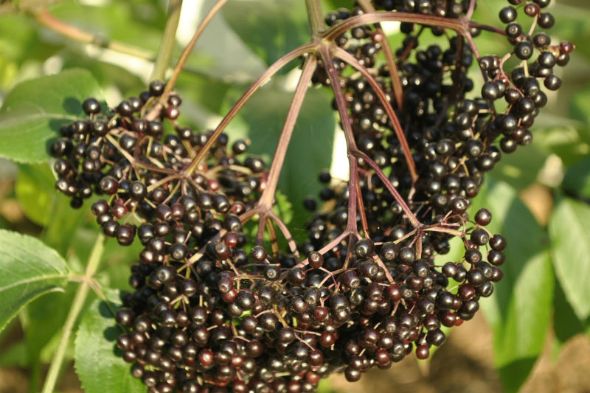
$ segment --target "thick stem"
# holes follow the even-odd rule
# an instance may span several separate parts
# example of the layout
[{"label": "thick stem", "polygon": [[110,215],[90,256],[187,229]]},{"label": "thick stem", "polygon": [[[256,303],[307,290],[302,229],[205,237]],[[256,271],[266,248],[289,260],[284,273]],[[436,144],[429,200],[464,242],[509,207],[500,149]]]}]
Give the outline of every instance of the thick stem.
[{"label": "thick stem", "polygon": [[54,393],[58,377],[75,323],[82,309],[90,290],[90,283],[93,277],[96,272],[101,259],[104,247],[104,237],[102,234],[97,237],[89,258],[84,275],[84,279],[81,283],[76,293],[65,323],[63,329],[62,335],[48,372],[42,392],[43,393]]},{"label": "thick stem", "polygon": [[319,36],[324,29],[325,25],[324,26],[323,14],[321,8],[320,0],[305,0],[308,14],[308,18],[312,36],[314,39]]},{"label": "thick stem", "polygon": [[273,158],[267,181],[266,187],[260,199],[259,204],[262,208],[269,209],[271,208],[278,183],[281,171],[283,167],[288,147],[303,103],[313,75],[317,66],[317,60],[315,56],[308,56],[303,67],[303,69],[293,96],[292,102],[287,115]]},{"label": "thick stem", "polygon": [[245,105],[255,92],[266,83],[273,76],[286,65],[295,59],[307,53],[313,52],[317,48],[317,44],[308,44],[297,48],[280,58],[265,71],[248,89],[232,107],[211,135],[204,146],[200,148],[198,153],[184,171],[187,176],[194,172],[209,150],[227,126]]},{"label": "thick stem", "polygon": [[400,143],[412,180],[415,182],[418,177],[415,164],[410,147],[406,138],[400,122],[385,93],[379,84],[366,68],[359,63],[354,57],[344,50],[338,47],[334,47],[335,55],[359,71],[371,86],[373,90],[377,95],[389,118],[397,138]]},{"label": "thick stem", "polygon": [[475,10],[476,6],[477,0],[470,0],[466,16],[467,19],[471,19]]},{"label": "thick stem", "polygon": [[176,33],[179,23],[182,5],[182,0],[170,0],[168,8],[168,17],[159,50],[151,77],[151,80],[163,80],[171,60],[176,41]]}]

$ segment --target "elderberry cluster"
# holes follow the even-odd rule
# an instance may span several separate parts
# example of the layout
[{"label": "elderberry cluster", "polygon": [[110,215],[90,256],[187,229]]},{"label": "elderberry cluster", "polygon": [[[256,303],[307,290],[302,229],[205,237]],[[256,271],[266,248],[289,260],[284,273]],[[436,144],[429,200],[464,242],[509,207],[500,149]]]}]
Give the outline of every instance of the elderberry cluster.
[{"label": "elderberry cluster", "polygon": [[[490,296],[501,277],[506,239],[487,230],[493,213],[482,207],[471,220],[467,212],[471,200],[480,192],[485,176],[505,154],[533,141],[530,126],[548,99],[544,90],[560,88],[554,68],[567,64],[572,44],[554,44],[542,30],[553,26],[553,17],[544,10],[548,0],[514,1],[499,14],[506,31],[466,21],[472,2],[448,0],[375,0],[373,5],[381,11],[437,17],[468,24],[459,34],[427,21],[400,24],[404,39],[399,48],[390,48],[379,25],[357,25],[333,37],[333,59],[319,58],[313,84],[332,87],[342,127],[346,133],[351,172],[345,182],[322,172],[318,178],[325,186],[318,198],[304,201],[311,214],[304,238],[290,239],[288,228],[264,202],[271,173],[260,158],[247,154],[248,142],[240,140],[230,144],[226,133],[196,132],[178,123],[182,99],[159,82],[151,83],[148,90],[109,109],[92,98],[81,103],[86,117],[63,127],[51,146],[58,189],[70,197],[74,208],[94,196],[92,211],[103,232],[125,246],[137,240],[143,247],[128,279],[133,291],[124,295],[116,319],[125,331],[116,342],[117,349],[151,393],[314,392],[321,378],[342,371],[349,381],[358,381],[370,367],[387,368],[412,353],[422,360],[446,339],[442,328],[456,326],[474,317],[482,298]],[[506,36],[511,49],[502,56],[480,56],[472,39],[485,30]],[[328,14],[326,25],[333,29],[366,13],[360,6]],[[449,253],[452,239],[459,239],[464,249],[461,259],[441,262],[439,256]],[[472,68],[481,70],[482,88],[469,76]],[[425,47],[420,40],[430,32],[438,41]],[[520,12],[530,23],[516,22]]]}]

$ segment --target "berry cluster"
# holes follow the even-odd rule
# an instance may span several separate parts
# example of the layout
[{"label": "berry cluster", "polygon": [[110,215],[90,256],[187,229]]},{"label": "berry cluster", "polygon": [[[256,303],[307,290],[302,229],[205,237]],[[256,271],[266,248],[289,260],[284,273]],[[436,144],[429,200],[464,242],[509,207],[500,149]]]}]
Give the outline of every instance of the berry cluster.
[{"label": "berry cluster", "polygon": [[[358,6],[327,15],[324,41],[332,46],[316,51],[319,66],[312,77],[313,84],[331,87],[347,143],[351,178],[346,181],[334,179],[326,172],[318,177],[325,186],[318,197],[304,201],[311,213],[305,239],[295,239],[268,203],[275,174],[258,158],[247,154],[247,142],[239,140],[230,145],[226,134],[215,132],[198,133],[178,124],[181,98],[154,81],[146,92],[123,101],[111,111],[92,98],[81,104],[88,117],[61,128],[61,136],[51,145],[58,190],[72,197],[72,206],[81,207],[83,200],[98,194],[91,208],[104,233],[129,246],[136,237],[143,247],[129,279],[134,292],[125,295],[116,320],[125,330],[116,343],[134,376],[142,379],[151,392],[314,392],[321,378],[342,371],[349,381],[357,381],[370,367],[386,368],[413,352],[422,360],[446,339],[442,328],[460,325],[478,312],[480,299],[492,295],[495,282],[501,280],[506,240],[486,229],[493,215],[483,207],[471,220],[466,211],[483,184],[484,176],[506,154],[532,141],[531,125],[548,98],[542,89],[556,90],[561,84],[553,69],[567,64],[572,44],[552,44],[548,35],[537,30],[552,27],[554,18],[543,10],[550,1],[514,1],[499,14],[506,31],[469,21],[475,1],[427,0],[375,0],[376,13]],[[378,24],[355,23],[369,13],[402,18],[401,31],[405,36],[400,48],[391,48]],[[473,39],[484,31],[507,36],[511,50],[504,56],[480,56]],[[465,250],[462,259],[441,264],[436,257],[448,253],[451,239],[459,238]],[[483,88],[475,93],[475,82],[467,75],[474,65],[481,70]],[[424,48],[420,43],[422,35],[431,32],[438,42]],[[532,20],[527,28],[516,22],[519,11]]]}]

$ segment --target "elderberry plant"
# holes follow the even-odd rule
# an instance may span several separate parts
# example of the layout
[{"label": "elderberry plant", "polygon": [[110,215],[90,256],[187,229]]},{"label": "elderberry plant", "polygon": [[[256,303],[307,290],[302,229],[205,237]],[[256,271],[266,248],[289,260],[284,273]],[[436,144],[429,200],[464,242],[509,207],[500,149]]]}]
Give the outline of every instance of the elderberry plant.
[{"label": "elderberry plant", "polygon": [[[475,18],[478,0],[354,0],[348,8],[328,9],[317,0],[305,0],[311,33],[307,40],[272,63],[230,108],[214,129],[195,129],[186,119],[192,108],[183,103],[188,94],[176,86],[196,43],[227,1],[218,0],[199,26],[170,74],[165,78],[172,52],[165,36],[152,80],[145,88],[109,107],[98,95],[89,94],[40,108],[31,118],[47,116],[54,130],[41,149],[50,155],[56,190],[66,196],[73,211],[89,212],[101,232],[83,274],[73,274],[58,254],[31,240],[0,232],[0,248],[21,247],[13,262],[16,267],[0,280],[0,296],[20,299],[0,309],[0,330],[28,300],[65,286],[66,281],[80,282],[43,390],[53,392],[72,330],[90,289],[105,301],[108,297],[94,277],[101,256],[103,235],[124,255],[134,249],[128,290],[120,295],[120,308],[99,312],[114,314],[117,326],[99,333],[83,322],[77,339],[98,336],[119,359],[127,376],[149,393],[316,392],[321,380],[336,373],[355,383],[370,369],[388,369],[408,356],[426,360],[446,340],[450,330],[472,319],[503,278],[502,264],[520,264],[505,255],[512,237],[499,232],[494,208],[474,201],[486,186],[486,179],[502,159],[533,142],[533,126],[548,103],[548,96],[561,87],[560,69],[568,64],[575,45],[557,41],[550,33],[555,23],[550,0],[505,0],[495,24],[484,24]],[[279,184],[305,100],[313,90],[330,96],[338,131],[343,137],[347,177],[341,178],[326,170],[316,174],[320,193],[302,201],[302,231],[281,210]],[[295,67],[296,85],[271,161],[255,153],[263,138],[235,138],[230,124],[264,85],[288,67]],[[148,55],[61,23],[48,12],[33,10],[30,15],[43,26],[78,41],[150,59]],[[171,1],[166,36],[176,29],[182,1]],[[8,96],[0,116],[20,111],[14,97]],[[494,53],[480,46],[482,36],[492,36],[499,43]],[[571,301],[580,317],[590,314],[583,302]],[[333,132],[318,126],[311,130],[312,136]],[[13,124],[0,118],[0,131]],[[75,362],[81,376],[89,367]],[[29,85],[28,94],[44,86]],[[0,145],[0,156],[12,156]],[[0,250],[0,270],[5,259]],[[391,35],[392,22],[398,31]]]},{"label": "elderberry plant", "polygon": [[[134,376],[142,380],[151,392],[313,392],[322,378],[341,371],[349,381],[357,381],[371,367],[387,368],[412,353],[421,360],[445,341],[444,327],[454,327],[473,318],[481,299],[490,296],[501,277],[506,239],[486,229],[493,214],[483,207],[471,219],[466,210],[483,185],[485,176],[506,155],[532,142],[531,126],[547,101],[546,90],[557,90],[561,83],[553,70],[567,64],[574,45],[553,42],[545,31],[553,27],[554,17],[545,10],[550,1],[511,1],[499,14],[505,28],[483,25],[472,19],[477,1],[426,1],[360,1],[351,8],[332,11],[321,21],[316,2],[309,1],[313,40],[281,58],[246,92],[214,131],[199,132],[177,123],[182,101],[172,82],[152,82],[148,90],[121,102],[114,108],[104,108],[92,97],[82,103],[88,117],[62,127],[51,147],[58,190],[71,197],[71,206],[78,208],[95,193],[100,196],[91,209],[106,236],[115,237],[122,247],[138,240],[143,247],[129,279],[134,291],[125,295],[116,321],[127,330],[116,341]],[[342,182],[323,172],[318,178],[325,186],[317,200],[304,202],[311,212],[305,239],[297,241],[273,208],[275,193],[291,134],[307,90],[313,86],[330,88],[346,143],[350,179]],[[302,71],[271,166],[247,153],[248,143],[240,139],[230,144],[224,129],[256,89],[282,66],[302,58]],[[476,44],[479,34],[495,34],[511,43],[508,53],[480,54]],[[465,249],[462,260],[436,265],[434,257],[448,253],[450,239],[460,238]],[[379,23],[397,21],[404,38],[400,47],[391,46]],[[422,36],[429,33],[438,38],[435,45],[421,46]],[[474,91],[473,68],[479,71],[482,91]]]}]

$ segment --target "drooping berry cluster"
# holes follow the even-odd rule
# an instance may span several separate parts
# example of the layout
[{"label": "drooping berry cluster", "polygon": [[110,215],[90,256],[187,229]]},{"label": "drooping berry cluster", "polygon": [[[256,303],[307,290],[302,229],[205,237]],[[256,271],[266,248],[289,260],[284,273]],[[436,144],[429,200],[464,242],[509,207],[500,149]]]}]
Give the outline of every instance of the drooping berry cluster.
[{"label": "drooping berry cluster", "polygon": [[[554,24],[551,15],[542,11],[549,1],[514,1],[499,14],[506,31],[468,21],[474,1],[376,0],[373,5],[387,16],[405,15],[400,32],[406,36],[399,48],[391,48],[378,24],[354,24],[367,13],[360,6],[331,13],[325,18],[328,29],[316,53],[319,65],[312,79],[315,84],[331,87],[347,143],[350,171],[347,182],[322,173],[321,203],[311,199],[304,203],[312,212],[304,239],[292,239],[288,228],[266,202],[274,175],[259,158],[247,154],[247,143],[240,140],[229,146],[227,134],[212,132],[199,133],[179,124],[181,97],[167,93],[163,83],[153,82],[148,91],[124,101],[110,111],[91,98],[82,104],[87,117],[64,127],[52,147],[58,189],[71,197],[74,208],[93,195],[99,195],[91,208],[104,233],[129,246],[136,238],[143,247],[129,279],[134,292],[125,295],[116,320],[125,330],[116,343],[135,376],[142,379],[151,392],[314,392],[320,379],[334,372],[343,372],[348,380],[357,381],[371,367],[386,368],[413,352],[422,359],[445,340],[444,327],[452,327],[472,318],[479,308],[480,298],[490,296],[501,277],[506,240],[486,230],[493,214],[481,208],[471,220],[466,211],[483,184],[484,176],[503,156],[532,141],[530,126],[548,99],[542,89],[558,89],[560,82],[552,70],[567,63],[571,44],[552,45],[548,35],[538,31]],[[504,56],[480,56],[472,39],[484,30],[507,36],[512,49]],[[452,238],[459,238],[465,250],[462,259],[441,263],[435,257],[449,253]],[[479,66],[482,77],[481,95],[467,72]],[[424,48],[420,38],[429,31],[440,41]],[[520,11],[533,19],[527,30],[515,20]]]}]

